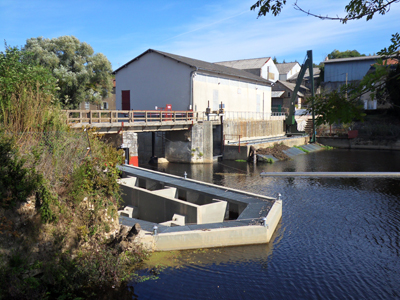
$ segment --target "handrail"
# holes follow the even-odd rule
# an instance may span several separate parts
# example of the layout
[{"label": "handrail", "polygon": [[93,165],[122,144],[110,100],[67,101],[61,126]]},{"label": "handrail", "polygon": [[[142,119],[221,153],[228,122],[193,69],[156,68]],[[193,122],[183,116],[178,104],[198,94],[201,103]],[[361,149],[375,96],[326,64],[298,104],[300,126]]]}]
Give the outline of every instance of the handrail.
[{"label": "handrail", "polygon": [[175,122],[184,121],[186,122],[198,120],[198,113],[191,111],[171,111],[149,110],[62,110],[67,116],[67,124],[77,124],[111,123],[124,122],[128,123],[139,122],[143,122],[147,124],[149,122]]}]

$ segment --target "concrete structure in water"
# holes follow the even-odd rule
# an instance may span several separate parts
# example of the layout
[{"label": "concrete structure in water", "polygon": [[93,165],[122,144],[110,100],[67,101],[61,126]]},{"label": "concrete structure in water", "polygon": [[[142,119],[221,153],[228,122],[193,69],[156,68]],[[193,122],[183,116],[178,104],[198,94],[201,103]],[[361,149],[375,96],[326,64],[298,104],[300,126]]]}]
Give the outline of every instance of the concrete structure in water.
[{"label": "concrete structure in water", "polygon": [[193,180],[139,168],[127,166],[119,167],[128,178],[121,178],[120,183],[123,191],[124,209],[120,211],[120,223],[129,226],[139,223],[143,232],[140,240],[146,248],[155,251],[165,251],[253,244],[260,244],[269,242],[282,216],[282,204],[281,200],[205,183]]}]

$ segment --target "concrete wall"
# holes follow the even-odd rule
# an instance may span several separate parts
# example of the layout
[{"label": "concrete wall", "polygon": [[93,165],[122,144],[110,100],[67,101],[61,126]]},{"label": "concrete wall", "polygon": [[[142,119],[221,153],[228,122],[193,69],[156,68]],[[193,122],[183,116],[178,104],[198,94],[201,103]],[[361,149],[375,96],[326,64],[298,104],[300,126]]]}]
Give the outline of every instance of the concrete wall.
[{"label": "concrete wall", "polygon": [[210,229],[206,231],[200,230],[194,230],[170,233],[162,233],[156,236],[153,236],[149,234],[144,235],[141,241],[146,248],[155,251],[164,251],[219,247],[269,243],[282,217],[282,201],[276,201],[267,216],[267,226],[265,227],[261,225],[247,226],[243,226],[227,228]]},{"label": "concrete wall", "polygon": [[[237,160],[239,159],[246,160],[250,151],[250,145],[241,145],[239,150],[239,145],[225,145],[224,150],[224,154],[223,156],[224,160]],[[296,138],[286,139],[281,142],[289,147],[305,145],[309,142],[309,137],[300,137]],[[267,143],[260,143],[251,145],[257,149],[271,147],[273,147],[276,142],[269,142]]]},{"label": "concrete wall", "polygon": [[325,145],[337,148],[352,149],[360,149],[383,150],[400,150],[400,140],[392,139],[378,138],[380,139],[356,138],[352,139],[337,137],[317,137],[317,142]]},{"label": "concrete wall", "polygon": [[247,138],[258,137],[263,137],[280,136],[285,134],[284,124],[283,120],[247,121],[231,121],[227,120],[229,121],[224,121],[224,134],[227,135],[226,139],[234,140],[238,140],[238,137],[233,137],[236,135],[241,135],[241,139]]},{"label": "concrete wall", "polygon": [[225,111],[263,112],[266,113],[271,112],[271,87],[267,85],[256,84],[238,80],[233,78],[219,77],[201,73],[198,73],[194,78],[193,107],[195,111],[205,111],[208,106],[209,101],[211,111],[218,110],[221,102],[225,105]]},{"label": "concrete wall", "polygon": [[165,151],[165,157],[169,162],[190,163],[213,163],[213,140],[212,123],[207,121],[203,123],[194,124],[190,131],[176,131],[166,132]]},{"label": "concrete wall", "polygon": [[191,90],[190,91],[191,80],[190,75],[193,69],[188,66],[171,59],[155,53],[148,53],[141,57],[116,73],[116,109],[121,110],[121,96],[123,90],[130,90],[131,104],[131,109],[136,110],[150,110],[155,109],[155,106],[164,107],[168,104],[172,104],[172,110],[188,110]]},{"label": "concrete wall", "polygon": [[[160,190],[152,190],[151,187],[156,183],[149,180],[143,180],[149,183],[141,184],[140,181],[133,177],[119,180],[121,188],[123,203],[124,206],[129,206],[134,207],[135,213],[138,219],[156,223],[163,223],[171,220],[175,213],[186,217],[186,223],[202,224],[222,222],[224,219],[227,203],[228,202],[216,199],[208,199],[202,198],[201,201],[185,201],[174,197],[179,194],[176,188],[157,186]],[[148,186],[151,190],[141,188],[140,185]]]}]

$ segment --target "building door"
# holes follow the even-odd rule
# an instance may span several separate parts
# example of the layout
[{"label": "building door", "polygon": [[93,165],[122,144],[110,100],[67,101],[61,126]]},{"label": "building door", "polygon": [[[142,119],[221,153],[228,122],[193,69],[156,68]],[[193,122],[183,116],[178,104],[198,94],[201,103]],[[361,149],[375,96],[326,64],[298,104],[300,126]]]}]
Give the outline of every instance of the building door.
[{"label": "building door", "polygon": [[122,93],[122,110],[128,110],[132,109],[130,107],[130,90],[123,90]]}]

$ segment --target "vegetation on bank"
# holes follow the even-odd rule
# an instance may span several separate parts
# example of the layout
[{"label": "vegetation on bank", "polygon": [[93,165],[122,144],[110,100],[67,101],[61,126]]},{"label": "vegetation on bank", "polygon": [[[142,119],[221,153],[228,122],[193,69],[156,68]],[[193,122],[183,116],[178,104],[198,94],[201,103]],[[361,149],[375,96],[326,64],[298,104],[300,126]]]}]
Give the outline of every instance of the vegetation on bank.
[{"label": "vegetation on bank", "polygon": [[5,51],[0,54],[0,299],[70,299],[95,297],[107,289],[117,288],[132,275],[132,271],[147,255],[139,245],[133,244],[128,248],[111,241],[119,231],[117,211],[120,199],[117,164],[121,163],[122,153],[101,142],[96,135],[87,131],[78,132],[70,130],[64,121],[57,96],[57,81],[49,70],[33,61],[30,53],[7,46]]}]

